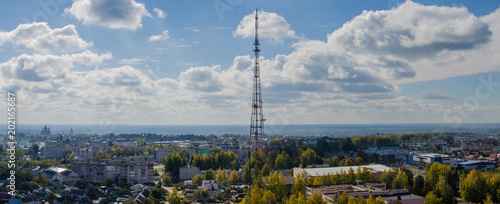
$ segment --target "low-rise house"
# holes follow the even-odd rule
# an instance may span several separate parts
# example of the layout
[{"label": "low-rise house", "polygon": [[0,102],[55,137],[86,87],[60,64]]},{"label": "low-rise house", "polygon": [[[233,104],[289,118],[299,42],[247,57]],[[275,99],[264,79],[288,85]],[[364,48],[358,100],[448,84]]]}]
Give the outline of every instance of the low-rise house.
[{"label": "low-rise house", "polygon": [[51,168],[41,171],[42,174],[46,175],[48,182],[52,184],[58,185],[62,185],[66,184],[69,185],[73,185],[80,177],[78,174],[68,169],[59,167],[51,167]]}]

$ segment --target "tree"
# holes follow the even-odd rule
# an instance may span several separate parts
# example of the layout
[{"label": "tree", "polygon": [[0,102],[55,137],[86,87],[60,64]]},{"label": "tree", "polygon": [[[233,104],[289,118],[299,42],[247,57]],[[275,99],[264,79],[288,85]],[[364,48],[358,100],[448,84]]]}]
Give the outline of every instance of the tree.
[{"label": "tree", "polygon": [[164,200],[164,196],[167,195],[168,195],[168,191],[165,189],[161,187],[154,187],[152,188],[151,189],[151,194],[154,199]]},{"label": "tree", "polygon": [[482,202],[485,197],[486,197],[485,193],[486,189],[485,188],[486,186],[485,181],[478,172],[477,172],[474,168],[460,184],[460,192],[463,199],[469,202],[477,203]]},{"label": "tree", "polygon": [[194,176],[193,179],[193,183],[197,184],[199,186],[203,185],[202,184],[203,179],[204,180],[203,176],[199,174],[198,174]]},{"label": "tree", "polygon": [[399,171],[397,175],[393,180],[392,185],[392,189],[398,189],[409,188],[408,180],[408,176],[406,175],[404,171]]},{"label": "tree", "polygon": [[275,204],[276,202],[276,198],[273,192],[268,190],[266,191],[265,191],[263,195],[260,203],[271,204]]},{"label": "tree", "polygon": [[296,194],[292,194],[289,199],[286,203],[287,204],[306,204],[306,200],[304,194],[299,193],[298,195]]},{"label": "tree", "polygon": [[172,180],[169,174],[167,173],[163,175],[162,176],[162,182],[163,184],[168,186],[172,184]]},{"label": "tree", "polygon": [[171,204],[178,204],[182,203],[182,200],[178,194],[178,192],[176,188],[174,188],[171,194],[168,196],[167,201]]},{"label": "tree", "polygon": [[343,204],[347,204],[350,197],[349,193],[348,195],[347,192],[342,192],[339,196],[335,198],[335,203]]},{"label": "tree", "polygon": [[234,171],[231,171],[229,179],[229,182],[234,183],[238,182],[239,180],[239,176],[237,172],[235,171],[237,170],[232,170]]},{"label": "tree", "polygon": [[243,181],[246,182],[251,182],[251,174],[249,166],[249,162],[247,162],[244,167]]},{"label": "tree", "polygon": [[385,204],[385,202],[380,196],[375,199],[374,199],[372,195],[370,194],[369,198],[366,200],[366,204]]},{"label": "tree", "polygon": [[343,165],[346,166],[354,166],[354,163],[352,159],[351,158],[347,158],[344,163]]},{"label": "tree", "polygon": [[211,168],[205,172],[205,179],[208,180],[215,180],[216,175],[215,174],[215,173]]},{"label": "tree", "polygon": [[364,161],[361,157],[358,157],[354,160],[354,164],[358,166],[361,165],[365,164],[364,163]]},{"label": "tree", "polygon": [[387,186],[388,189],[392,189],[392,184],[393,180],[397,175],[395,174],[397,173],[392,170],[391,171],[385,172],[382,173],[380,179],[381,182],[385,182]]},{"label": "tree", "polygon": [[110,155],[101,151],[94,157],[94,160],[106,159],[110,159],[111,157]]},{"label": "tree", "polygon": [[442,203],[452,204],[456,204],[458,202],[457,201],[454,196],[453,191],[453,190],[450,185],[447,184],[444,176],[440,176],[439,179],[438,183],[436,185],[434,193],[437,197],[439,197]]},{"label": "tree", "polygon": [[287,164],[285,156],[283,154],[279,154],[275,160],[275,168],[279,170],[281,169],[285,169],[287,168]]},{"label": "tree", "polygon": [[109,187],[113,184],[114,184],[114,179],[110,178],[107,179],[101,183],[101,185]]},{"label": "tree", "polygon": [[425,204],[441,204],[441,200],[432,192],[431,192],[427,194],[426,199],[424,203]]},{"label": "tree", "polygon": [[165,172],[170,172],[173,180],[176,181],[180,180],[179,179],[179,170],[182,165],[184,165],[184,161],[180,154],[177,152],[171,152],[170,154],[165,157],[161,159],[161,163],[165,166]]},{"label": "tree", "polygon": [[261,175],[264,176],[268,176],[270,171],[270,168],[268,164],[267,163],[265,164],[264,165],[261,171]]},{"label": "tree", "polygon": [[305,187],[307,184],[309,180],[309,178],[304,172],[300,172],[296,177],[294,183],[292,187],[292,194],[301,194],[305,195]]},{"label": "tree", "polygon": [[42,186],[47,186],[48,184],[47,176],[44,174],[40,172],[38,172],[34,180],[36,183]]},{"label": "tree", "polygon": [[313,193],[309,199],[307,200],[307,204],[323,204],[325,203],[321,195],[319,195],[315,192],[313,192]]},{"label": "tree", "polygon": [[495,203],[500,203],[500,173],[493,173],[490,177],[486,179],[486,183],[488,188],[488,193],[492,202]]},{"label": "tree", "polygon": [[306,151],[302,152],[302,153],[299,159],[300,159],[301,164],[304,166],[315,164],[318,164],[322,162],[320,157],[317,155],[315,151],[309,148]]},{"label": "tree", "polygon": [[356,182],[356,175],[354,170],[351,166],[348,171],[346,177],[347,175],[347,183],[352,184]]},{"label": "tree", "polygon": [[265,179],[265,189],[269,190],[274,193],[275,196],[278,201],[281,201],[283,197],[284,197],[288,194],[288,190],[286,186],[286,182],[284,177],[282,173],[279,173],[275,172],[271,174]]},{"label": "tree", "polygon": [[413,193],[421,196],[425,195],[423,193],[424,184],[425,182],[423,176],[419,175],[415,178],[414,184],[412,189]]},{"label": "tree", "polygon": [[350,151],[355,151],[357,150],[355,145],[353,143],[351,139],[352,138],[346,137],[341,140],[342,146],[342,151],[345,151],[343,152],[348,153]]},{"label": "tree", "polygon": [[39,145],[37,143],[33,143],[30,149],[30,151],[31,155],[35,157],[38,156],[39,150]]}]

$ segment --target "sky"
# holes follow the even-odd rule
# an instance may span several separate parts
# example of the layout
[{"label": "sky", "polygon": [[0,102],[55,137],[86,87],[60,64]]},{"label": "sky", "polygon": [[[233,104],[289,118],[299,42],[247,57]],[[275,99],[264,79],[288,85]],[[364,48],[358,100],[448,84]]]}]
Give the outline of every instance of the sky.
[{"label": "sky", "polygon": [[287,124],[355,124],[420,123],[497,123],[500,113],[500,4],[496,1],[451,1],[356,0],[352,1],[322,0],[307,1],[293,0],[266,1],[262,0],[173,0],[151,1],[129,0],[26,0],[5,2],[0,9],[0,78],[1,100],[6,101],[7,91],[15,92],[17,96],[17,122],[23,124],[144,124],[167,125],[212,124],[249,124],[251,111],[254,27],[254,15],[257,8],[259,17],[260,58],[264,116],[268,125]]}]

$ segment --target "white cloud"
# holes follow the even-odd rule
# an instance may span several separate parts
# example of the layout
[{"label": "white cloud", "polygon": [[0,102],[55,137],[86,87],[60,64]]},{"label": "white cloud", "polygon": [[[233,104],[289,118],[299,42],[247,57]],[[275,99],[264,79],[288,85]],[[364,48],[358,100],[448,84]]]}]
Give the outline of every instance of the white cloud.
[{"label": "white cloud", "polygon": [[85,52],[73,54],[55,55],[48,54],[50,55],[35,54],[31,55],[23,54],[17,57],[15,57],[6,62],[0,64],[1,75],[5,80],[18,79],[25,81],[31,81],[35,82],[40,81],[44,81],[58,79],[64,79],[70,73],[70,69],[74,67],[74,63],[85,65],[94,65],[101,64],[103,60],[111,59],[111,53],[107,53],[99,55],[89,51],[85,51]]},{"label": "white cloud", "polygon": [[163,19],[165,18],[167,14],[162,10],[158,8],[155,7],[153,10],[157,14],[158,18]]},{"label": "white cloud", "polygon": [[139,58],[132,58],[130,59],[123,59],[118,62],[120,64],[124,64],[131,65],[140,64],[147,59]]},{"label": "white cloud", "polygon": [[75,0],[71,6],[71,7],[65,9],[65,12],[71,14],[85,25],[97,25],[114,29],[126,29],[134,31],[138,28],[142,28],[142,22],[143,16],[152,17],[150,13],[145,8],[144,4],[135,2],[135,0],[105,0],[107,1],[99,0]]},{"label": "white cloud", "polygon": [[440,91],[434,90],[427,90],[425,91],[420,93],[419,96],[420,98],[427,99],[445,99],[452,100],[456,98],[451,95],[446,94]]},{"label": "white cloud", "polygon": [[166,30],[164,31],[163,31],[161,35],[154,35],[150,36],[149,41],[150,42],[158,41],[163,40],[169,39],[170,37],[169,32],[170,31]]},{"label": "white cloud", "polygon": [[[259,29],[258,33],[260,38],[272,39],[276,42],[281,42],[287,38],[297,38],[295,31],[290,29],[290,25],[285,19],[285,18],[275,13],[262,11],[258,12],[259,22]],[[240,36],[244,38],[251,37],[255,37],[255,12],[244,17],[243,17],[233,34],[234,37]]]},{"label": "white cloud", "polygon": [[70,52],[83,50],[92,46],[92,42],[87,42],[80,38],[76,30],[74,25],[69,25],[59,28],[51,29],[46,22],[35,22],[27,24],[21,24],[13,30],[9,32],[4,32],[0,31],[0,45],[7,43],[12,43],[16,45],[20,45],[38,52]]},{"label": "white cloud", "polygon": [[182,27],[182,29],[187,30],[194,32],[202,32],[200,30],[195,27]]}]

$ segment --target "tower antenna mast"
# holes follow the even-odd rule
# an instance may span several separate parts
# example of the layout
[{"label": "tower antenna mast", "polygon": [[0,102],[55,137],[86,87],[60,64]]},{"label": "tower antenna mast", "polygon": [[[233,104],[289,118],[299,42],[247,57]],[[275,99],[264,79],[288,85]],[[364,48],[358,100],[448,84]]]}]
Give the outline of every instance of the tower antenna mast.
[{"label": "tower antenna mast", "polygon": [[255,47],[253,51],[255,56],[254,59],[255,60],[254,65],[253,91],[252,104],[252,109],[250,131],[250,135],[253,140],[253,150],[257,150],[260,149],[260,144],[259,140],[264,136],[264,125],[265,119],[263,118],[262,101],[261,83],[260,78],[260,70],[259,55],[260,51],[259,46],[260,44],[258,38],[258,12],[256,8],[255,13],[255,40],[254,45]]}]

